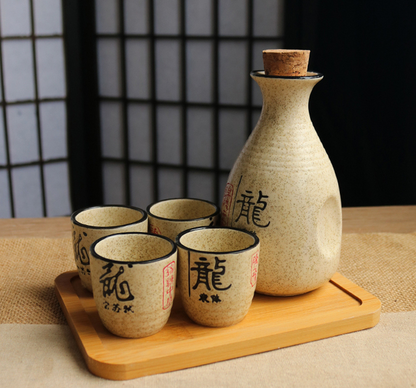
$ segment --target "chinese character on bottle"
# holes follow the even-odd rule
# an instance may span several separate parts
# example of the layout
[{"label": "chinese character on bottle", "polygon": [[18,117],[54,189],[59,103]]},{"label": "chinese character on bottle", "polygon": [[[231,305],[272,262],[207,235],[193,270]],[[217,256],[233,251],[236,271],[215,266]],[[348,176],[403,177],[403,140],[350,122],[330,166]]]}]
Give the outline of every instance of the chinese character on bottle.
[{"label": "chinese character on bottle", "polygon": [[262,212],[266,209],[267,205],[267,200],[268,196],[263,194],[261,190],[259,191],[258,196],[256,202],[253,200],[255,197],[252,191],[246,190],[245,189],[245,193],[241,193],[241,199],[236,201],[236,203],[241,203],[240,213],[235,221],[236,222],[243,218],[249,226],[251,223],[258,227],[264,228],[269,226],[270,222],[266,223],[262,223],[261,216],[262,218]]}]

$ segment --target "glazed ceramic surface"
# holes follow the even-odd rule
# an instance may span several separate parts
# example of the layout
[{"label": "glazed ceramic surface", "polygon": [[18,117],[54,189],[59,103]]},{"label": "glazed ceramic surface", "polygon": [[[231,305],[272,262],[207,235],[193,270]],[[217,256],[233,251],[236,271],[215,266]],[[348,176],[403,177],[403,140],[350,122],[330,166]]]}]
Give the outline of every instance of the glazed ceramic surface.
[{"label": "glazed ceramic surface", "polygon": [[106,206],[100,206],[79,210],[73,213],[71,217],[73,239],[74,255],[75,261],[81,281],[84,287],[92,292],[90,269],[90,255],[89,251],[92,243],[99,238],[112,234],[124,232],[148,232],[148,218],[146,212],[140,208],[114,205],[108,205]]},{"label": "glazed ceramic surface", "polygon": [[149,230],[151,233],[163,235],[175,241],[177,235],[184,230],[202,226],[211,226],[216,225],[219,220],[220,209],[215,204],[205,200],[188,198],[177,198],[164,200],[150,205],[146,208],[149,219]]},{"label": "glazed ceramic surface", "polygon": [[176,277],[177,249],[174,243],[167,238],[146,233],[124,233],[104,237],[91,245],[91,275],[94,298],[99,315],[104,325],[109,331],[118,336],[130,338],[138,338],[150,336],[160,331],[166,323],[169,318],[175,293]]},{"label": "glazed ceramic surface", "polygon": [[257,279],[260,246],[258,238],[253,233],[230,228],[201,227],[183,232],[177,236],[177,241],[179,258],[178,287],[185,312],[195,322],[202,325],[214,327],[220,327],[233,325],[241,321],[247,314],[254,295]]},{"label": "glazed ceramic surface", "polygon": [[341,202],[337,180],[331,163],[316,133],[309,116],[308,103],[310,94],[315,84],[322,79],[322,74],[310,73],[305,77],[287,77],[265,76],[263,72],[253,72],[252,77],[260,86],[263,97],[263,109],[258,123],[241,152],[229,176],[222,203],[221,224],[255,232],[259,236],[262,246],[257,287],[257,291],[264,294],[285,296],[301,294],[318,288],[330,279],[336,271],[339,263],[342,228]]}]

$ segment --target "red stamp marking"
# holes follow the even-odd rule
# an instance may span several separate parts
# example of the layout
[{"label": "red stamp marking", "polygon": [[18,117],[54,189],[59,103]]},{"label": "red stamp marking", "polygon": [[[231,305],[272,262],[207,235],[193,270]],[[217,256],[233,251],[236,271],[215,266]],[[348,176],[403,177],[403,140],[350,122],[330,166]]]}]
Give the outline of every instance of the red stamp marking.
[{"label": "red stamp marking", "polygon": [[164,310],[169,308],[172,304],[173,300],[174,284],[175,266],[175,262],[173,261],[163,268],[163,308]]},{"label": "red stamp marking", "polygon": [[231,183],[227,183],[225,190],[222,204],[221,215],[221,225],[225,225],[227,219],[228,219],[231,209],[231,205],[234,191],[234,187]]},{"label": "red stamp marking", "polygon": [[252,287],[255,287],[257,282],[258,267],[259,259],[259,251],[257,251],[252,255],[251,262],[251,276],[250,283]]},{"label": "red stamp marking", "polygon": [[160,235],[161,233],[159,228],[158,227],[149,225],[150,231],[150,233],[155,234],[156,234]]}]

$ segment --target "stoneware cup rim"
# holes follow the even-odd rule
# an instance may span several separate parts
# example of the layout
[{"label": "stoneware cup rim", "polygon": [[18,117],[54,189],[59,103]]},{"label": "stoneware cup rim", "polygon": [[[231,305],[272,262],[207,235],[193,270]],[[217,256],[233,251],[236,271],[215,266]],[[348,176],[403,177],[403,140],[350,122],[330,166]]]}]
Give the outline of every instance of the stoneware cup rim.
[{"label": "stoneware cup rim", "polygon": [[[167,237],[160,235],[151,234],[146,232],[127,232],[123,233],[118,233],[102,237],[93,242],[90,247],[90,252],[93,257],[100,260],[117,264],[134,265],[143,265],[152,263],[164,260],[170,257],[176,252],[177,248],[175,244],[172,240]],[[140,261],[124,261],[112,259],[98,254],[95,250],[96,245],[102,241],[107,239],[116,238],[123,235],[142,235],[147,236],[151,238],[157,239],[161,239],[165,240],[170,243],[172,248],[170,252],[160,257],[148,260]]]},{"label": "stoneware cup rim", "polygon": [[[176,197],[174,198],[169,198],[154,202],[150,204],[146,207],[146,211],[148,215],[156,219],[173,222],[185,222],[202,220],[219,215],[221,210],[216,204],[208,200],[197,198]],[[203,202],[213,206],[214,212],[206,216],[196,218],[180,219],[168,218],[156,215],[152,213],[151,208],[156,205],[162,203],[172,201],[179,201],[182,200],[187,200],[192,201]]]},{"label": "stoneware cup rim", "polygon": [[[202,227],[197,227],[186,230],[178,234],[175,241],[177,246],[183,249],[188,251],[201,253],[215,255],[225,255],[230,254],[228,255],[236,254],[251,250],[260,244],[260,240],[258,236],[253,232],[248,231],[243,229],[239,229],[234,227],[218,226],[219,227],[213,226],[200,226]],[[182,236],[189,233],[194,232],[199,230],[231,230],[239,232],[244,233],[252,237],[253,237],[254,241],[251,245],[245,248],[231,251],[214,251],[200,250],[189,247],[183,244],[180,240]]]},{"label": "stoneware cup rim", "polygon": [[[126,205],[108,204],[106,205],[100,205],[78,209],[72,213],[70,218],[72,223],[78,226],[86,228],[99,230],[112,229],[122,228],[123,227],[141,223],[145,221],[148,217],[147,213],[142,209],[134,206]],[[128,223],[110,226],[96,226],[83,223],[77,220],[76,217],[81,213],[85,211],[93,210],[98,209],[102,209],[104,208],[121,208],[133,210],[137,211],[142,214],[142,217],[136,221]]]}]

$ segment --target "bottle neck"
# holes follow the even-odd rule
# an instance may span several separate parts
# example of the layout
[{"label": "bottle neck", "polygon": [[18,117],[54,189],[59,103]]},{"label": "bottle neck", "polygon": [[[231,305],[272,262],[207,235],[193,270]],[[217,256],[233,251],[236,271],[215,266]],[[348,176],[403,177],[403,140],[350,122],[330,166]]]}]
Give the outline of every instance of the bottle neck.
[{"label": "bottle neck", "polygon": [[310,120],[309,115],[309,99],[313,88],[322,78],[322,76],[318,77],[292,78],[286,78],[259,76],[252,74],[253,79],[257,82],[261,90],[263,98],[263,106],[260,120],[270,120],[289,121],[291,122],[299,120]]}]

